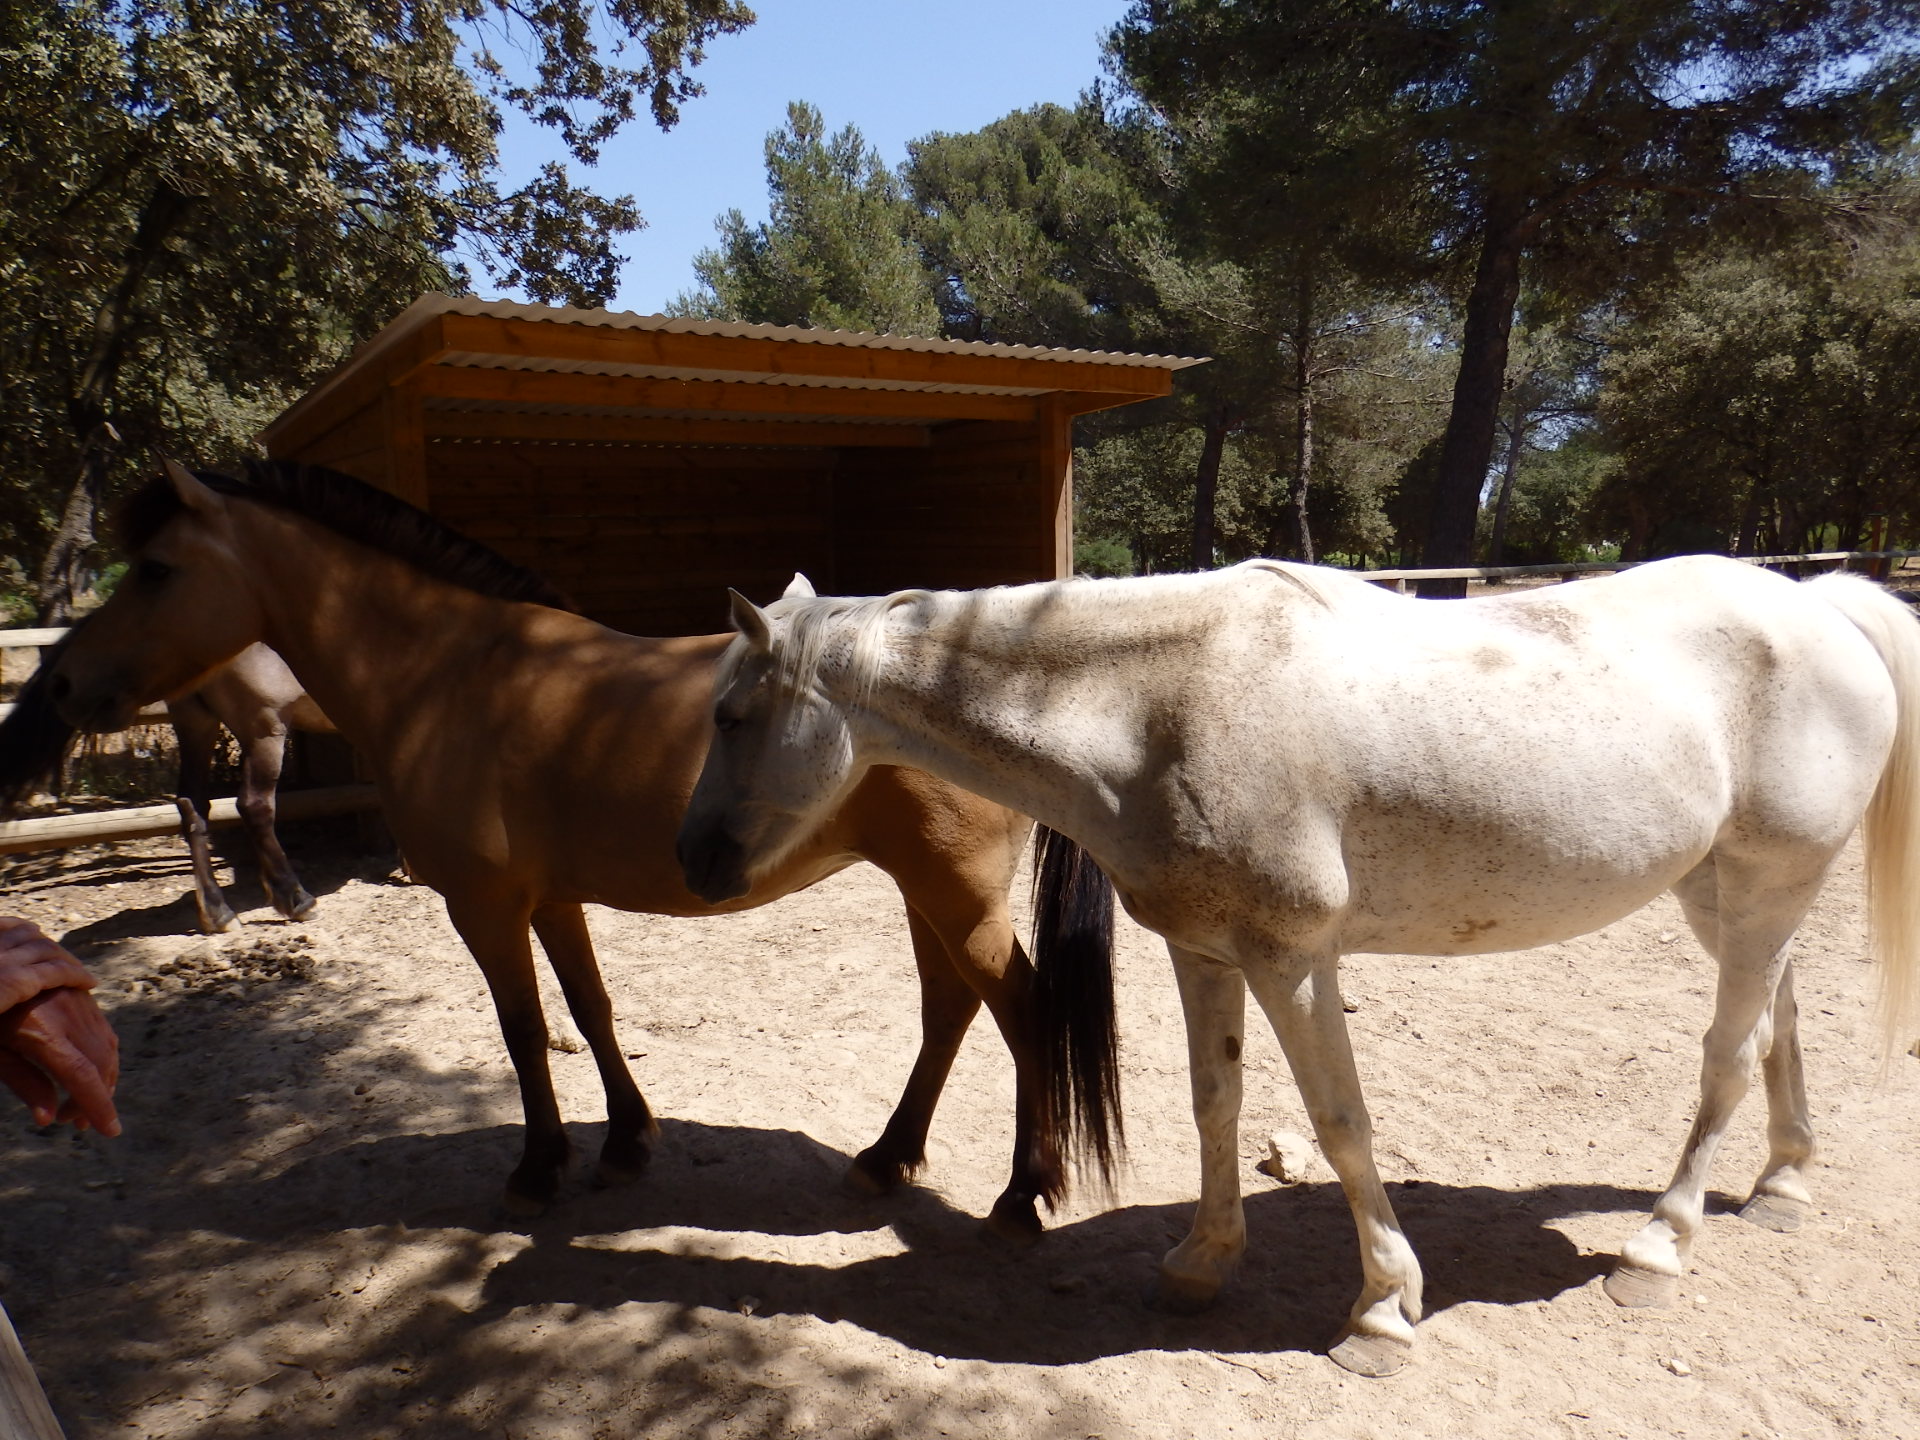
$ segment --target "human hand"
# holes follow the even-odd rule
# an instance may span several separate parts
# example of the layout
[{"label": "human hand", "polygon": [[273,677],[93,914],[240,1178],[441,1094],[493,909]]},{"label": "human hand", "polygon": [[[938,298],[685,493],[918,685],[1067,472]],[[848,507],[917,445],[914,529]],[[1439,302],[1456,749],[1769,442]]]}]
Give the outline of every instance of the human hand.
[{"label": "human hand", "polygon": [[118,1041],[93,999],[79,988],[66,986],[48,990],[0,1014],[0,1081],[26,1101],[38,1125],[71,1121],[79,1129],[94,1128],[108,1136],[117,1136],[121,1129],[111,1096],[118,1079]]},{"label": "human hand", "polygon": [[0,1012],[4,1012],[46,990],[68,986],[81,990],[91,990],[97,982],[71,954],[43,933],[35,923],[18,917],[0,916]]}]

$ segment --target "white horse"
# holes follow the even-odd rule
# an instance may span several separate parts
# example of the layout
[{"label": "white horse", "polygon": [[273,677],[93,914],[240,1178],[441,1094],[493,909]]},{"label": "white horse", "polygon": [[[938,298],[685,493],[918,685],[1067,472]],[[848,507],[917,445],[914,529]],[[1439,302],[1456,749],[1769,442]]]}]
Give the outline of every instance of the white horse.
[{"label": "white horse", "polygon": [[1709,1162],[1758,1061],[1765,1075],[1771,1153],[1744,1214],[1771,1229],[1796,1229],[1810,1201],[1803,1175],[1812,1151],[1787,947],[1835,858],[1864,815],[1871,921],[1893,1016],[1920,973],[1920,889],[1907,883],[1920,840],[1920,629],[1902,604],[1866,581],[1837,575],[1801,585],[1726,558],[1685,557],[1549,591],[1445,603],[1404,599],[1340,571],[1258,561],[1210,574],[848,599],[785,598],[762,612],[735,596],[736,639],[721,665],[715,696],[717,734],[680,835],[690,886],[710,902],[739,893],[877,763],[917,766],[1027,813],[1083,844],[1110,875],[1129,913],[1168,939],[1185,1013],[1203,1176],[1192,1232],[1162,1260],[1159,1293],[1172,1304],[1206,1304],[1233,1271],[1245,1243],[1236,1167],[1244,993],[1249,986],[1272,1024],[1359,1228],[1364,1284],[1332,1357],[1360,1374],[1390,1374],[1408,1359],[1421,1309],[1422,1272],[1383,1191],[1337,986],[1345,952],[1457,955],[1530,948],[1600,928],[1672,889],[1721,976],[1704,1050],[1700,1108],[1671,1183],[1608,1277],[1608,1294],[1625,1306],[1669,1302],[1702,1214]]}]

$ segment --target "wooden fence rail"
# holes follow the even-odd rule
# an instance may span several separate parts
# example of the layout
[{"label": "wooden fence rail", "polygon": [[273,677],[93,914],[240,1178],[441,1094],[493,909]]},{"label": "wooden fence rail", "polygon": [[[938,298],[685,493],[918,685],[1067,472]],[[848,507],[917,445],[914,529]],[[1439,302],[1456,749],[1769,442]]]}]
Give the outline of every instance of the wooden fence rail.
[{"label": "wooden fence rail", "polygon": [[[0,823],[0,855],[173,834],[181,827],[178,806],[167,804],[67,814]],[[277,800],[277,814],[280,819],[305,819],[361,812],[379,808],[378,788],[368,783],[306,790],[281,792]],[[208,823],[215,826],[239,823],[237,801],[227,798],[211,801]]]}]

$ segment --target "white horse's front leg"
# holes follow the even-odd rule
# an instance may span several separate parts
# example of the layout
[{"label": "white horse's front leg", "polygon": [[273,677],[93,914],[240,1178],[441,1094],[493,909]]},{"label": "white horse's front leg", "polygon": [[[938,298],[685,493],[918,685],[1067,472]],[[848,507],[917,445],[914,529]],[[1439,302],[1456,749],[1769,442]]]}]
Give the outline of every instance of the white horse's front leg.
[{"label": "white horse's front leg", "polygon": [[1187,1029],[1193,1110],[1201,1148],[1201,1193],[1191,1230],[1162,1260],[1154,1300],[1165,1308],[1191,1312],[1209,1305],[1236,1268],[1245,1247],[1245,1223],[1239,1186],[1237,1124],[1242,1095],[1242,1058],[1246,982],[1238,969],[1169,945]]},{"label": "white horse's front leg", "polygon": [[1371,1122],[1352,1055],[1337,980],[1337,954],[1306,963],[1291,961],[1248,967],[1247,978],[1281,1042],[1324,1153],[1339,1178],[1355,1219],[1364,1278],[1362,1291],[1329,1355],[1346,1369],[1366,1376],[1384,1376],[1400,1370],[1411,1356],[1415,1325],[1422,1315],[1423,1276],[1417,1259],[1399,1226],[1373,1163]]}]

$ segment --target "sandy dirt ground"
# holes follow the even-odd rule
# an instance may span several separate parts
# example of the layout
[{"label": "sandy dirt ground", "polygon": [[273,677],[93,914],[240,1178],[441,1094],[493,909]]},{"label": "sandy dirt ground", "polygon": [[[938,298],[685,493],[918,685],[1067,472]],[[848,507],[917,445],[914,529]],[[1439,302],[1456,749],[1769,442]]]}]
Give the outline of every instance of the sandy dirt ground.
[{"label": "sandy dirt ground", "polygon": [[[282,924],[243,882],[243,927],[215,940],[192,935],[185,858],[166,840],[20,860],[4,875],[4,904],[65,938],[95,969],[125,1048],[122,1139],[39,1131],[0,1105],[0,1291],[70,1437],[237,1437],[1034,1436],[1920,1437],[1920,1061],[1901,1054],[1881,1079],[1855,858],[1848,857],[1803,933],[1798,962],[1811,1100],[1823,1151],[1812,1223],[1792,1237],[1763,1232],[1733,1214],[1763,1159],[1763,1097],[1751,1093],[1720,1156],[1709,1217],[1674,1309],[1624,1312],[1602,1295],[1599,1278],[1664,1184],[1690,1116],[1713,975],[1670,901],[1587,938],[1523,954],[1457,960],[1351,957],[1344,974],[1384,1177],[1427,1271],[1429,1307],[1414,1365],[1385,1382],[1347,1376],[1320,1354],[1357,1290],[1352,1222],[1323,1160],[1288,1188],[1255,1171],[1269,1132],[1307,1129],[1271,1033],[1250,1023],[1242,1155],[1252,1239],[1246,1265],[1214,1310],[1194,1318],[1155,1313],[1140,1302],[1157,1255],[1184,1232],[1198,1183],[1181,1025],[1167,961],[1151,935],[1123,925],[1120,978],[1130,1163],[1112,1196],[1079,1193],[1037,1248],[1011,1252],[977,1234],[1009,1163],[1012,1069],[990,1024],[975,1026],[938,1116],[923,1184],[887,1200],[856,1199],[838,1184],[849,1157],[878,1134],[914,1054],[916,992],[898,897],[865,866],[769,909],[698,923],[595,911],[591,920],[627,1050],[665,1129],[651,1174],[628,1189],[592,1190],[581,1176],[544,1218],[511,1222],[496,1201],[520,1141],[517,1095],[485,992],[435,897],[324,835],[292,843],[321,907],[307,924]],[[577,1148],[596,1150],[603,1102],[589,1057],[560,1054],[554,1068]]]}]

